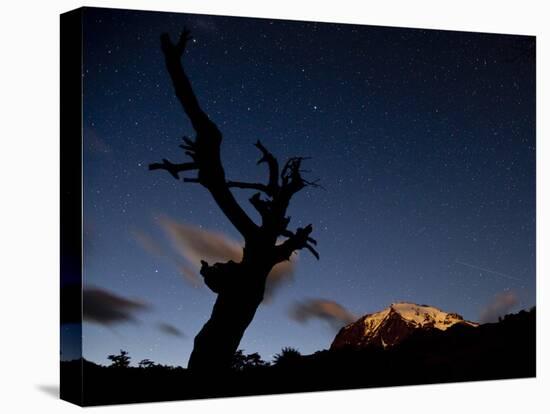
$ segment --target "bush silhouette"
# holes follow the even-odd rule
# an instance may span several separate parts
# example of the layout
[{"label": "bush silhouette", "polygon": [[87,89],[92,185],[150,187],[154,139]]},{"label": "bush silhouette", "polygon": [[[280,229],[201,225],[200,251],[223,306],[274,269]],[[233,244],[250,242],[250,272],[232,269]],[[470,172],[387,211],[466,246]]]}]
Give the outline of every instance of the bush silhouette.
[{"label": "bush silhouette", "polygon": [[274,365],[281,366],[286,366],[291,365],[301,358],[301,354],[296,348],[288,347],[284,347],[281,352],[274,356]]},{"label": "bush silhouette", "polygon": [[138,364],[139,367],[142,368],[151,368],[155,366],[155,363],[152,361],[148,359],[142,359]]},{"label": "bush silhouette", "polygon": [[261,357],[258,353],[254,353],[245,355],[242,349],[238,349],[235,353],[232,360],[231,368],[236,371],[241,371],[250,368],[261,367],[270,365],[269,363],[261,359]]},{"label": "bush silhouette", "polygon": [[120,368],[126,368],[129,366],[131,357],[128,356],[128,352],[121,349],[119,354],[117,355],[109,355],[107,358],[112,361],[112,363],[109,367]]}]

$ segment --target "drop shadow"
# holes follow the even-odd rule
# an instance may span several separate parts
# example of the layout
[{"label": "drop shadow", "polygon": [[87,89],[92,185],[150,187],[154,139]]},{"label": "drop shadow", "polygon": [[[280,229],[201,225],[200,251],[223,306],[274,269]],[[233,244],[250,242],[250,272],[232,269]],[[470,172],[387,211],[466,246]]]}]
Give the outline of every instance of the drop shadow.
[{"label": "drop shadow", "polygon": [[48,395],[57,399],[58,399],[60,394],[59,385],[57,384],[51,384],[47,385],[38,385],[37,388],[44,393]]}]

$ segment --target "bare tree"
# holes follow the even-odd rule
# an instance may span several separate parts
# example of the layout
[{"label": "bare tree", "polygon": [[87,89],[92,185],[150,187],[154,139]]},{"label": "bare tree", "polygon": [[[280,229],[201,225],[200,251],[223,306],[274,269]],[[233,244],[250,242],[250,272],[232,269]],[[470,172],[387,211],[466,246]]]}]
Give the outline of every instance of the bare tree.
[{"label": "bare tree", "polygon": [[[150,164],[149,170],[166,170],[177,180],[181,172],[196,171],[196,177],[184,178],[184,182],[200,184],[208,190],[223,213],[240,233],[244,239],[243,257],[239,263],[232,261],[210,265],[203,260],[200,272],[207,286],[218,295],[210,318],[195,338],[194,347],[188,363],[188,369],[196,371],[228,369],[242,337],[264,296],[266,278],[275,264],[289,259],[295,251],[306,248],[317,258],[320,258],[313,246],[317,243],[310,236],[312,229],[311,225],[291,231],[288,227],[290,220],[286,212],[292,197],[306,186],[317,186],[316,182],[309,182],[301,176],[303,157],[292,157],[280,168],[278,160],[258,141],[255,145],[262,155],[257,164],[266,163],[269,173],[267,183],[234,181],[226,179],[220,155],[222,136],[218,128],[201,108],[182,65],[182,57],[191,38],[188,30],[183,30],[178,42],[173,43],[167,33],[161,36],[161,44],[167,69],[169,73],[177,96],[196,133],[195,140],[185,137],[181,147],[190,158],[189,162],[173,163],[165,159],[160,163]],[[261,216],[261,224],[255,223],[234,198],[231,189],[255,190],[249,201]]]}]

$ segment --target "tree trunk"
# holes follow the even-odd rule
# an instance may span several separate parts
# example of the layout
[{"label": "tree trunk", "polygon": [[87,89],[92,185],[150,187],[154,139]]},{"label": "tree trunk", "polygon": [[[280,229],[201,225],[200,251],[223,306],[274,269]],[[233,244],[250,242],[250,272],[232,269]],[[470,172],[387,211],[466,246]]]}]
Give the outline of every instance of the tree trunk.
[{"label": "tree trunk", "polygon": [[221,371],[230,369],[233,357],[246,330],[253,319],[257,309],[263,299],[265,287],[265,282],[268,272],[255,271],[247,266],[230,262],[235,267],[235,272],[217,272],[215,276],[209,275],[205,276],[206,283],[212,288],[213,282],[208,278],[217,277],[229,283],[221,285],[214,285],[218,295],[210,318],[195,338],[194,345],[188,364],[188,369],[197,372],[204,372]]}]

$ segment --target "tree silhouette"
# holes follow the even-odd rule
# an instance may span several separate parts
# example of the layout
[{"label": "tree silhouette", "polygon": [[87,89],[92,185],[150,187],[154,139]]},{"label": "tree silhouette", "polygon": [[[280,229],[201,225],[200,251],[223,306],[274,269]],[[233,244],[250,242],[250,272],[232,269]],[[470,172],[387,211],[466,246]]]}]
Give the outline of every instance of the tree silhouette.
[{"label": "tree silhouette", "polygon": [[[269,173],[267,183],[234,181],[226,179],[220,153],[222,135],[218,128],[201,108],[183,67],[181,60],[190,39],[190,32],[184,29],[177,43],[173,43],[168,34],[161,35],[161,45],[167,67],[177,96],[196,133],[194,140],[184,136],[182,147],[191,160],[183,163],[173,163],[166,159],[149,165],[149,170],[165,170],[178,180],[181,172],[196,171],[196,177],[184,178],[184,182],[200,184],[208,190],[223,213],[240,233],[244,239],[242,261],[210,264],[204,261],[200,270],[206,285],[218,295],[210,318],[195,338],[194,345],[188,364],[189,370],[204,371],[230,368],[232,360],[242,337],[263,299],[267,275],[276,264],[289,259],[295,251],[306,248],[317,258],[320,258],[313,246],[317,243],[310,236],[312,229],[311,225],[291,231],[288,227],[290,220],[286,212],[292,197],[306,186],[317,186],[317,182],[309,182],[302,177],[302,163],[305,157],[293,157],[287,160],[281,170],[278,161],[259,140],[255,145],[262,155],[257,164],[266,163]],[[231,189],[255,190],[249,201],[261,216],[261,224],[255,223],[234,198]]]},{"label": "tree silhouette", "polygon": [[286,366],[290,365],[300,359],[301,354],[296,348],[288,347],[284,347],[279,354],[274,355],[274,365],[282,366]]},{"label": "tree silhouette", "polygon": [[148,359],[143,359],[138,363],[138,367],[141,368],[151,368],[155,366],[155,363],[152,361]]},{"label": "tree silhouette", "polygon": [[239,348],[235,353],[232,360],[231,368],[234,370],[241,371],[245,369],[250,368],[268,366],[269,363],[261,359],[261,356],[257,353],[248,354],[244,354],[243,350]]},{"label": "tree silhouette", "polygon": [[109,355],[107,358],[112,361],[112,363],[109,367],[122,368],[126,368],[129,366],[130,360],[131,359],[128,355],[128,352],[121,349],[119,354],[117,355]]}]

